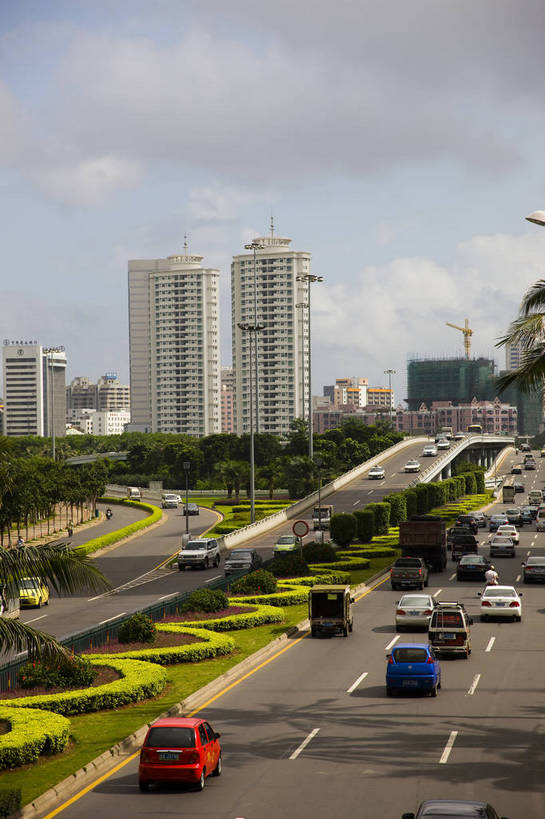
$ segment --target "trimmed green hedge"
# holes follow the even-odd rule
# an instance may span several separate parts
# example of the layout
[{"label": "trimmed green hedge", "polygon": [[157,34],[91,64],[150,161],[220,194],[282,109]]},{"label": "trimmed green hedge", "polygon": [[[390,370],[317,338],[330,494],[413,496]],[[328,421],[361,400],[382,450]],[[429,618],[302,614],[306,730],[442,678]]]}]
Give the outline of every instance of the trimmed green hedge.
[{"label": "trimmed green hedge", "polygon": [[312,586],[324,584],[341,584],[345,585],[350,583],[350,572],[324,570],[311,576],[293,578],[293,583],[296,583],[301,586]]},{"label": "trimmed green hedge", "polygon": [[[308,588],[299,584],[299,577],[292,581],[278,580],[278,592],[271,594],[262,594],[240,597],[229,597],[230,603],[238,605],[245,604],[262,603],[279,607],[286,605],[297,605],[306,602],[308,598]],[[330,563],[327,568],[330,569]]]},{"label": "trimmed green hedge", "polygon": [[[355,570],[368,569],[370,561],[368,559],[357,557],[345,558],[346,559],[336,561],[334,565],[335,569],[349,572]],[[309,567],[312,572],[317,572],[330,571],[332,567],[332,564],[314,564]]]},{"label": "trimmed green hedge", "polygon": [[[196,621],[185,621],[181,623],[157,623],[158,631],[181,632],[181,628],[170,628],[170,626],[183,626],[183,630],[187,629],[193,634],[209,631],[218,632],[247,629],[266,624],[282,622],[284,614],[280,608],[269,605],[257,605],[257,611],[244,612],[221,618]],[[193,644],[184,648],[197,648],[199,644]],[[210,639],[210,635],[206,633],[206,640]],[[250,607],[254,609],[255,605]]]},{"label": "trimmed green hedge", "polygon": [[0,791],[0,817],[3,819],[8,819],[21,808],[22,797],[20,788],[2,788]]},{"label": "trimmed green hedge", "polygon": [[199,628],[193,628],[184,622],[178,623],[157,623],[157,631],[182,634],[187,633],[202,638],[202,642],[168,647],[148,648],[122,652],[109,655],[91,655],[96,661],[100,660],[103,665],[113,665],[112,660],[140,660],[161,665],[195,662],[229,654],[234,650],[235,646],[233,639],[227,636],[218,635],[204,629],[202,621],[198,623]]},{"label": "trimmed green hedge", "polygon": [[122,675],[121,679],[99,686],[51,694],[36,695],[4,701],[0,700],[0,707],[43,709],[60,714],[67,715],[104,710],[154,697],[162,691],[166,683],[166,670],[160,666],[151,663],[108,656],[107,662],[102,656],[90,658],[93,664],[112,667]]},{"label": "trimmed green hedge", "polygon": [[[93,553],[105,547],[121,540],[136,532],[146,528],[159,520],[163,517],[163,513],[160,508],[150,504],[127,500],[123,500],[122,505],[134,507],[149,512],[148,517],[128,525],[120,529],[90,540],[78,547],[87,554]],[[102,497],[99,502],[110,503],[120,503],[119,499],[106,497]]]},{"label": "trimmed green hedge", "polygon": [[0,736],[0,769],[12,768],[35,761],[42,754],[53,754],[63,751],[68,743],[70,732],[70,721],[64,717],[44,710],[0,707],[0,719],[8,721],[12,729],[7,733]]},{"label": "trimmed green hedge", "polygon": [[354,547],[349,551],[338,552],[338,556],[344,559],[354,557],[373,559],[373,558],[394,557],[396,554],[396,550],[389,547],[364,547],[360,548]]},{"label": "trimmed green hedge", "polygon": [[375,533],[375,519],[373,511],[370,509],[362,509],[360,510],[356,510],[353,514],[356,520],[357,534],[357,539],[363,543],[370,543],[372,540]]},{"label": "trimmed green hedge", "polygon": [[381,502],[374,502],[366,505],[365,511],[372,511],[374,516],[374,535],[387,535],[390,522],[390,507],[389,503]]}]

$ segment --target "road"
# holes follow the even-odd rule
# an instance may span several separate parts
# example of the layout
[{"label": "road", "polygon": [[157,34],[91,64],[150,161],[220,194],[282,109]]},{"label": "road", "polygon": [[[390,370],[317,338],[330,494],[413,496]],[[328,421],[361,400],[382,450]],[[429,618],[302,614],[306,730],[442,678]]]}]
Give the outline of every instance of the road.
[{"label": "road", "polygon": [[[396,640],[426,641],[425,633],[397,636],[393,625],[394,607],[399,596],[385,581],[356,602],[354,632],[348,639],[292,639],[289,649],[224,693],[206,708],[205,716],[222,735],[224,766],[222,778],[209,780],[203,793],[173,788],[153,789],[145,795],[137,791],[136,762],[131,762],[60,813],[68,819],[97,815],[123,817],[182,815],[214,819],[275,819],[279,817],[361,817],[365,819],[399,817],[426,798],[447,797],[490,800],[500,815],[516,819],[540,819],[545,816],[543,686],[545,663],[543,648],[543,618],[545,614],[545,587],[523,585],[523,623],[478,622],[480,582],[456,582],[452,560],[445,572],[431,575],[429,591],[441,600],[460,599],[476,618],[472,631],[473,652],[469,660],[442,660],[443,685],[436,700],[425,696],[385,697],[385,656]],[[526,554],[545,554],[545,533],[536,533],[535,524],[522,528],[517,560],[495,559],[502,583],[518,584],[521,561]],[[525,473],[526,490],[544,487],[545,471],[538,460],[538,472]],[[486,553],[487,532],[480,530],[481,550]]]}]

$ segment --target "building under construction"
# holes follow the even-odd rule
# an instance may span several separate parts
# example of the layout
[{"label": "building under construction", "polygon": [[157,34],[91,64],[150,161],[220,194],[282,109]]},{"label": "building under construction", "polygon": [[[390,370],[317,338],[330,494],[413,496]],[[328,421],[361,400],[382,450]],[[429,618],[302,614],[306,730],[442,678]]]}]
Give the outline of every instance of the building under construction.
[{"label": "building under construction", "polygon": [[463,358],[429,358],[419,359],[409,359],[407,370],[408,379],[408,394],[407,401],[409,410],[417,410],[423,403],[429,408],[434,401],[450,401],[454,404],[469,404],[474,397],[479,401],[492,401],[496,395],[495,382],[495,361],[484,358],[467,359]]}]

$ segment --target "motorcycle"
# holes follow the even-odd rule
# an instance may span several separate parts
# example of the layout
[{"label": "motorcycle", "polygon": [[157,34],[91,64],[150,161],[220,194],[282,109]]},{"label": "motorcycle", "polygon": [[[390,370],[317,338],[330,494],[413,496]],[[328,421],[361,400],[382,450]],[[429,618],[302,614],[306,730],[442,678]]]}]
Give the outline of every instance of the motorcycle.
[{"label": "motorcycle", "polygon": [[112,514],[113,514],[111,510],[109,509],[107,509],[105,514],[108,521],[109,520],[112,518]]}]

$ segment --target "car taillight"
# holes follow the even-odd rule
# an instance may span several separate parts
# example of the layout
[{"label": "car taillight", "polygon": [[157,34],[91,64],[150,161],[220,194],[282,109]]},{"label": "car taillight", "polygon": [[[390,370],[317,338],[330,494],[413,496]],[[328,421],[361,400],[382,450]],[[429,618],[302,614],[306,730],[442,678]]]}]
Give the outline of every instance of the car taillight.
[{"label": "car taillight", "polygon": [[140,761],[145,763],[154,761],[153,760],[153,753],[150,749],[144,748],[141,749],[140,757]]},{"label": "car taillight", "polygon": [[199,755],[198,751],[191,751],[187,756],[185,761],[189,764],[195,764],[199,762]]},{"label": "car taillight", "polygon": [[418,574],[421,575],[422,573],[422,569],[418,569]]},{"label": "car taillight", "polygon": [[428,610],[424,610],[423,615],[426,616],[431,616],[433,612],[432,611],[431,609],[426,609]]},{"label": "car taillight", "polygon": [[521,604],[517,601],[514,601],[510,603],[510,607],[519,607],[520,605]]},{"label": "car taillight", "polygon": [[434,660],[432,656],[430,655],[428,655],[427,660],[427,664],[433,664],[434,662]]},{"label": "car taillight", "polygon": [[404,615],[406,614],[405,610],[401,609],[397,609],[396,611],[396,615]]},{"label": "car taillight", "polygon": [[392,574],[393,570],[393,568],[390,568],[390,574]]},{"label": "car taillight", "polygon": [[481,604],[482,606],[486,606],[491,607],[491,603],[490,602],[486,600],[482,600]]},{"label": "car taillight", "polygon": [[394,660],[392,655],[390,655],[388,659],[388,664],[394,664]]}]

